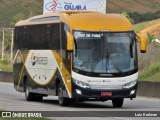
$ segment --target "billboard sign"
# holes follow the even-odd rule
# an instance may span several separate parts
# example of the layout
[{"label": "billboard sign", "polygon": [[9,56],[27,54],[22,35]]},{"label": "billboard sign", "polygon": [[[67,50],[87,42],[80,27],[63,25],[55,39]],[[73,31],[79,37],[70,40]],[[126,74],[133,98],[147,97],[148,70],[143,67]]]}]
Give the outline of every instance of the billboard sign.
[{"label": "billboard sign", "polygon": [[57,12],[67,10],[85,10],[96,11],[104,13],[106,13],[106,0],[78,0],[80,1],[76,0],[44,0],[43,10],[43,14],[53,12]]}]

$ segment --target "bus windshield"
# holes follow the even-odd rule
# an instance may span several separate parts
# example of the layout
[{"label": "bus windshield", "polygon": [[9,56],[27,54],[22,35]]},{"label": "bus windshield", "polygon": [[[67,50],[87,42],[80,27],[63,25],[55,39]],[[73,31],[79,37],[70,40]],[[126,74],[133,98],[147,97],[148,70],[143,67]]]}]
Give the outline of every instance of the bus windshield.
[{"label": "bus windshield", "polygon": [[76,31],[75,33],[74,31],[75,43],[75,47],[73,55],[73,68],[77,69],[78,70],[86,72],[99,73],[121,73],[128,72],[134,70],[138,68],[137,57],[136,43],[135,39],[134,34],[133,32],[117,33],[107,32],[109,33],[104,32],[100,33],[101,32],[84,32]]}]

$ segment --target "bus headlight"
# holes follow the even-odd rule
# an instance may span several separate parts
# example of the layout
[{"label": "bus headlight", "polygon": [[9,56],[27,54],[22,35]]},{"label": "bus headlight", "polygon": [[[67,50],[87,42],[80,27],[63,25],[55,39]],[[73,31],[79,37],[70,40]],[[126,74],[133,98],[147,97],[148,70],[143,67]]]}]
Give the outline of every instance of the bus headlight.
[{"label": "bus headlight", "polygon": [[86,83],[82,82],[78,80],[73,79],[73,82],[77,85],[83,88],[90,88],[90,85]]},{"label": "bus headlight", "polygon": [[137,81],[138,80],[134,81],[133,81],[124,85],[123,87],[124,89],[128,89],[136,85]]}]

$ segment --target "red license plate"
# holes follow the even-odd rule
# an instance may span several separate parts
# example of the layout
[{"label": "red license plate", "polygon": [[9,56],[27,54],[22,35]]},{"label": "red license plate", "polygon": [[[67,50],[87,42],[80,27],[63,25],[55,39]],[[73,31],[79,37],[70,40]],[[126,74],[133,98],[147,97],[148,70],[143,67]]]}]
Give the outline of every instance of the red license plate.
[{"label": "red license plate", "polygon": [[112,92],[101,92],[101,96],[112,96]]}]

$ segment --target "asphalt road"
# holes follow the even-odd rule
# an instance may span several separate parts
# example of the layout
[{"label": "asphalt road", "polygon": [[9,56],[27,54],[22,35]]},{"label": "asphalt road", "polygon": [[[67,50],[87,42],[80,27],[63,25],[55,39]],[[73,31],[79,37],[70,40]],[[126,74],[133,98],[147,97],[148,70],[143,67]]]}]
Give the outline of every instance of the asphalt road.
[{"label": "asphalt road", "polygon": [[[125,99],[124,104],[122,108],[113,108],[112,105],[111,101],[101,102],[92,102],[74,103],[67,107],[65,107],[59,106],[57,97],[47,97],[42,100],[44,101],[38,102],[29,102],[25,101],[25,98],[24,93],[16,92],[13,86],[13,83],[6,83],[0,82],[0,109],[10,111],[72,111],[77,111],[77,114],[85,114],[80,111],[87,111],[84,113],[88,114],[94,114],[89,111],[119,111],[123,113],[121,114],[124,114],[123,111],[160,111],[160,99],[156,98],[152,98],[142,97],[138,96],[137,98],[132,100],[128,99]],[[103,120],[111,119],[109,118],[105,118],[102,116],[106,113],[97,113],[97,117],[91,118],[91,117],[86,119],[91,120],[89,119],[94,120],[100,119]],[[113,120],[115,119],[116,120],[129,120],[135,119],[137,118],[119,117],[112,117]],[[61,119],[66,120],[74,120],[74,117],[69,117],[71,118],[54,118],[57,120]],[[139,118],[140,120],[143,119],[147,119],[143,117],[144,118]],[[151,119],[156,119],[158,120],[160,118],[153,118]],[[82,119],[80,118],[76,118],[76,120]],[[95,114],[92,116],[96,116]]]}]

